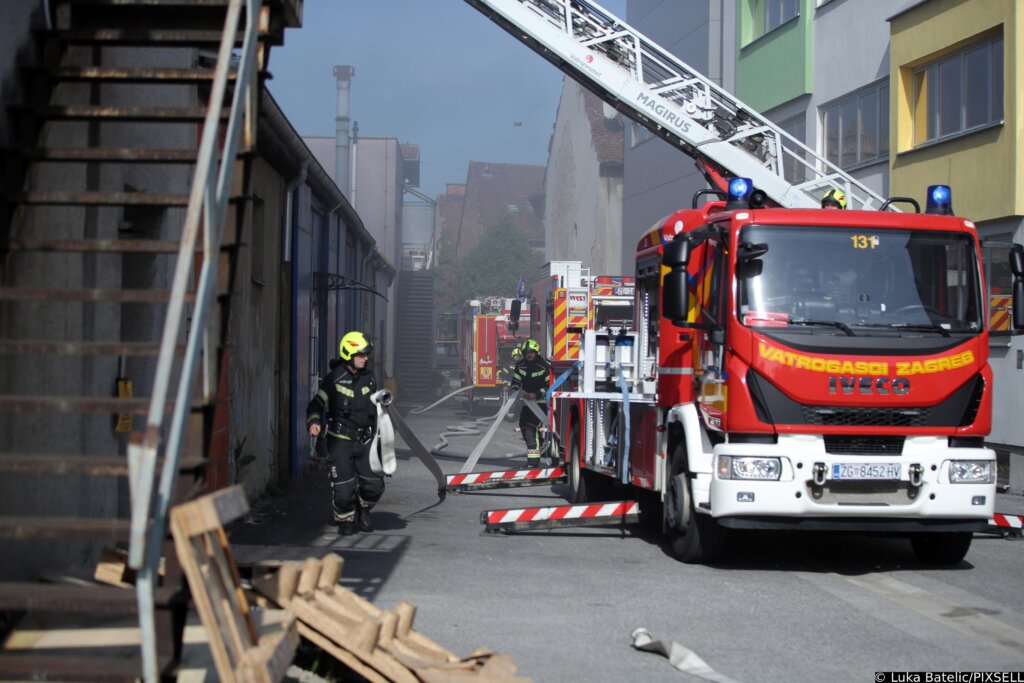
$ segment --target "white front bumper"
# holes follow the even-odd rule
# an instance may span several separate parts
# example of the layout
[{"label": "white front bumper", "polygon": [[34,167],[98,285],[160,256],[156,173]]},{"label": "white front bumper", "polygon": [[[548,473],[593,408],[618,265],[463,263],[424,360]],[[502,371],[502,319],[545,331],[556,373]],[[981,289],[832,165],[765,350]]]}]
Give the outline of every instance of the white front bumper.
[{"label": "white front bumper", "polygon": [[[988,520],[992,517],[995,494],[995,452],[986,448],[949,448],[946,437],[907,437],[900,454],[843,455],[826,453],[823,437],[808,435],[783,435],[776,444],[719,444],[714,449],[714,467],[706,500],[699,489],[696,493],[698,506],[710,511],[715,518],[741,517],[758,518],[846,518],[938,521],[943,520]],[[777,456],[781,463],[780,481],[721,479],[717,474],[719,456]],[[831,480],[832,465],[837,463],[899,463],[900,480]],[[989,460],[993,462],[993,482],[985,484],[949,483],[949,465],[952,460]],[[920,485],[911,483],[912,465],[921,465]],[[823,465],[826,473],[824,483],[814,481],[815,468]]]}]

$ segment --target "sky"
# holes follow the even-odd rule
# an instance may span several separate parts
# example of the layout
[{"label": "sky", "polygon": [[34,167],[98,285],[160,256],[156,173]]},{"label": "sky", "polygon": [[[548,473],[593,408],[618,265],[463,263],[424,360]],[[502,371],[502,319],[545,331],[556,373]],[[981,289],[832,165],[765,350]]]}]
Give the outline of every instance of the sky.
[{"label": "sky", "polygon": [[[433,198],[444,191],[446,183],[465,183],[469,161],[545,165],[562,85],[561,72],[462,0],[305,0],[302,29],[287,29],[284,44],[271,49],[268,88],[301,136],[335,136],[336,81],[332,71],[335,65],[352,65],[355,70],[350,92],[350,118],[358,124],[360,137],[395,137],[401,142],[421,145],[421,182],[419,191]],[[624,19],[626,0],[605,0],[599,4]]]}]

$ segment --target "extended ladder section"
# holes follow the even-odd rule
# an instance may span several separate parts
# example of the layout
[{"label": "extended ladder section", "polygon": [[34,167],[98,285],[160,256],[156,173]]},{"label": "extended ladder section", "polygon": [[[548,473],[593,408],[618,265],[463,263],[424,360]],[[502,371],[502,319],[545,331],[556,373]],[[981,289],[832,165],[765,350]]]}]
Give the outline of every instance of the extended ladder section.
[{"label": "extended ladder section", "polygon": [[465,0],[486,16],[621,112],[694,158],[706,173],[750,178],[774,203],[787,208],[819,208],[821,195],[829,188],[838,187],[846,192],[849,209],[878,209],[884,199],[646,37],[597,4],[588,0]]}]

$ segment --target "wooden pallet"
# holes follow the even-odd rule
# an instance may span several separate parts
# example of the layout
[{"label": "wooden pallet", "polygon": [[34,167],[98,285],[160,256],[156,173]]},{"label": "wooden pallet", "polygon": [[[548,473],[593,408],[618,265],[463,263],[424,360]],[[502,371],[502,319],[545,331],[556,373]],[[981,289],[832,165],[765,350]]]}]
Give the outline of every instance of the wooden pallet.
[{"label": "wooden pallet", "polygon": [[302,563],[285,563],[277,571],[252,580],[254,589],[274,604],[288,608],[298,620],[298,633],[372,683],[529,683],[532,679],[516,675],[517,666],[510,657],[481,648],[462,659],[412,627],[416,609],[414,604],[404,601],[391,610],[383,610],[339,584],[344,562],[341,557],[331,553],[322,559],[309,558]]},{"label": "wooden pallet", "polygon": [[255,618],[240,582],[238,571],[223,526],[247,513],[249,507],[242,487],[235,486],[175,507],[171,511],[170,524],[178,558],[186,575],[195,605],[208,636],[211,652],[220,682],[229,683],[275,683],[283,678],[298,645],[298,637],[294,615],[284,610],[263,611]]}]

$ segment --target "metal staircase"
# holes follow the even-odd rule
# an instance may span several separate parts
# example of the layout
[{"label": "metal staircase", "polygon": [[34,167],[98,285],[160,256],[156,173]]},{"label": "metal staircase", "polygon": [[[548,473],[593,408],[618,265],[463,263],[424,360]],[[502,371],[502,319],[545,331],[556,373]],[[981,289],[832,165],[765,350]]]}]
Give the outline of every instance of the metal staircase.
[{"label": "metal staircase", "polygon": [[[89,616],[137,614],[142,643],[137,656],[43,656],[31,653],[0,652],[0,677],[57,680],[156,680],[171,673],[179,653],[186,596],[172,549],[164,553],[168,506],[203,491],[203,472],[217,392],[237,237],[245,213],[249,162],[255,143],[257,93],[270,45],[281,41],[284,27],[299,25],[300,0],[207,0],[51,0],[52,28],[39,37],[43,63],[25,72],[32,100],[18,111],[22,146],[10,151],[5,180],[5,211],[0,217],[0,617],[28,613]],[[60,576],[94,563],[102,544],[126,543],[137,590],[60,581]],[[162,581],[157,571],[163,554],[167,563]]]},{"label": "metal staircase", "polygon": [[[694,158],[703,172],[719,186],[724,176],[748,177],[776,203],[788,208],[818,208],[824,190],[837,186],[845,191],[850,209],[877,209],[885,200],[861,183],[621,20],[591,0],[465,0],[505,30],[627,116]],[[785,176],[786,166],[794,169],[803,182],[789,182]]]},{"label": "metal staircase", "polygon": [[434,397],[435,386],[434,371],[435,367],[434,322],[434,270],[405,270],[400,273],[397,291],[397,302],[396,323],[402,332],[396,337],[395,372],[401,397],[405,400],[422,400]]}]

